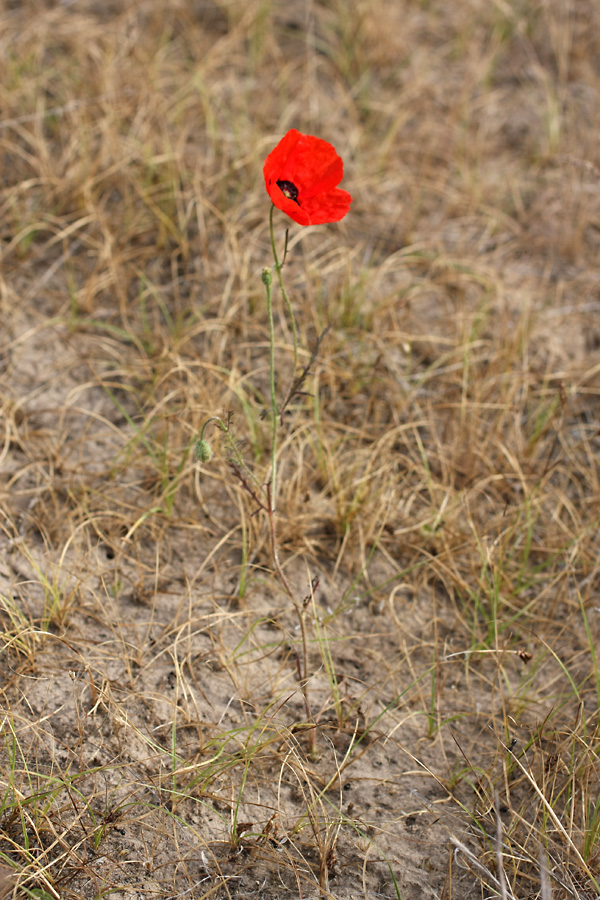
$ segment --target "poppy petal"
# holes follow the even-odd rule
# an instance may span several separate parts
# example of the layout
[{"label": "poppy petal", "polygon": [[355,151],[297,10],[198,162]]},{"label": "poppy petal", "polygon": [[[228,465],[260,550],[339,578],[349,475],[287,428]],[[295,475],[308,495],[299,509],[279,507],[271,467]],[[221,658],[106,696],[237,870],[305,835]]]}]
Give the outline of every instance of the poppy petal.
[{"label": "poppy petal", "polygon": [[303,136],[295,129],[291,129],[277,145],[266,158],[263,169],[265,179],[270,178],[274,181],[278,179],[285,180],[281,174],[284,170],[288,158],[295,148],[299,140]]},{"label": "poppy petal", "polygon": [[352,201],[352,197],[347,191],[337,188],[329,192],[320,194],[316,197],[304,203],[303,210],[310,220],[308,224],[314,225],[335,222],[339,221],[349,212]]},{"label": "poppy petal", "polygon": [[343,164],[332,145],[320,139],[309,136],[300,136],[300,139],[286,160],[283,170],[289,173],[289,180],[293,181],[301,189],[315,193],[319,190],[330,190],[337,186],[343,177]]},{"label": "poppy petal", "polygon": [[284,194],[280,187],[274,181],[267,185],[267,190],[274,205],[288,215],[295,221],[302,225],[306,225],[310,224],[308,216],[304,213],[302,208],[297,201],[293,200]]}]

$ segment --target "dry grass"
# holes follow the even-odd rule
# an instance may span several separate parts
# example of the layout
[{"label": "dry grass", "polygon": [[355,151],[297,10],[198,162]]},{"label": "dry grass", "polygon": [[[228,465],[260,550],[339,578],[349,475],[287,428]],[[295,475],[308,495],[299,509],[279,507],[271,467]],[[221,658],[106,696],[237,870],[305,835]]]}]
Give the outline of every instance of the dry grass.
[{"label": "dry grass", "polygon": [[[0,187],[1,637],[0,895],[37,898],[266,897],[596,898],[600,895],[599,436],[600,364],[600,9],[594,0],[322,1],[232,0],[7,2],[0,14]],[[260,484],[269,468],[268,334],[261,268],[269,263],[268,200],[260,174],[265,154],[291,125],[331,140],[343,156],[354,208],[341,225],[291,229],[286,279],[298,321],[304,366],[319,335],[330,326],[302,395],[291,404],[280,434],[279,553],[302,612],[307,642],[273,572],[267,524],[228,462],[232,443],[210,425],[215,459],[200,467],[190,451],[205,419],[232,414],[229,438]],[[291,380],[291,334],[282,305],[277,308],[278,387],[283,395]],[[309,658],[308,710],[301,691],[304,652]]]}]

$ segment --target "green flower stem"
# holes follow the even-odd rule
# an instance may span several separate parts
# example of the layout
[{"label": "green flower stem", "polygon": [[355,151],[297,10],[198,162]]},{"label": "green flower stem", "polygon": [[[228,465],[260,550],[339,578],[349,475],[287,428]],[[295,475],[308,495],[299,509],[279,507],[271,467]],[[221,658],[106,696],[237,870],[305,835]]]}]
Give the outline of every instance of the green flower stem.
[{"label": "green flower stem", "polygon": [[270,233],[272,250],[274,261],[274,265],[277,275],[281,292],[285,302],[292,330],[293,340],[293,377],[297,369],[298,347],[298,341],[295,320],[291,304],[283,282],[282,273],[283,262],[280,262],[277,252],[274,233],[274,226],[273,219],[275,207],[273,203],[270,210]]},{"label": "green flower stem", "polygon": [[278,414],[275,389],[275,337],[272,298],[272,273],[270,268],[264,268],[262,274],[262,279],[266,289],[270,342],[270,385],[271,407],[271,469],[269,512],[274,514],[276,506],[277,478],[277,448]]},{"label": "green flower stem", "polygon": [[[317,759],[316,726],[311,713],[309,693],[309,673],[308,642],[305,618],[305,610],[300,607],[284,574],[279,560],[276,534],[277,468],[277,436],[279,424],[279,414],[275,392],[275,338],[272,297],[272,272],[270,268],[264,268],[262,274],[262,279],[266,289],[270,342],[270,379],[272,436],[271,441],[271,474],[270,485],[267,485],[267,510],[270,530],[274,567],[281,582],[297,613],[300,625],[303,650],[303,661],[299,662],[300,676],[300,685],[305,704],[307,719],[312,725],[309,734],[310,755],[313,759]],[[293,384],[297,367],[298,345],[297,332],[292,307],[283,283],[281,271],[283,263],[279,259],[276,248],[273,222],[274,204],[270,211],[270,235],[275,268],[282,295],[284,299],[292,328],[294,357],[292,379]]]}]

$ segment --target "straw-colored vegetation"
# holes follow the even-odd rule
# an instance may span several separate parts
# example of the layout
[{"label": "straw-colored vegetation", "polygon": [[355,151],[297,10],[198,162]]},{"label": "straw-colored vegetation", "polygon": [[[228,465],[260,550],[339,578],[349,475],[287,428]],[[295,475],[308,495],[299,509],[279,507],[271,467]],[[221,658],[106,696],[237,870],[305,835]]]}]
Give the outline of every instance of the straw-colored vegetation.
[{"label": "straw-colored vegetation", "polygon": [[[597,898],[600,894],[600,67],[600,5],[594,0],[79,0],[6,2],[0,14],[0,472],[0,894],[17,898],[406,898]],[[262,160],[290,126],[328,139],[343,157],[353,210],[337,225],[302,228],[276,213],[277,241],[290,237],[284,273],[300,334],[299,373],[327,328],[300,393],[288,404],[279,433],[278,550],[295,602],[286,595],[274,569],[267,518],[248,490],[253,476],[264,490],[270,465],[269,339],[261,269],[272,262]],[[289,320],[275,282],[277,388],[283,398],[294,378]],[[215,458],[200,465],[191,450],[203,424],[220,415],[206,430]]]}]

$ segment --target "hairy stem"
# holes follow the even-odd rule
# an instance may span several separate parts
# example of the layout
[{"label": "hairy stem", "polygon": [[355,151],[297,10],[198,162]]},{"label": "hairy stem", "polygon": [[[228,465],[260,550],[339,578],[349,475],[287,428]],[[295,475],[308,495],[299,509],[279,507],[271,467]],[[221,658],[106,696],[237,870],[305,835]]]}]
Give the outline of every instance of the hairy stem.
[{"label": "hairy stem", "polygon": [[268,507],[270,514],[274,515],[276,506],[277,482],[277,448],[278,426],[278,412],[275,389],[275,337],[272,298],[272,274],[270,268],[264,268],[261,276],[266,289],[269,326],[270,354],[270,387],[271,409],[271,463],[270,486],[268,493]]},{"label": "hairy stem", "polygon": [[274,261],[274,267],[277,274],[280,289],[285,302],[291,326],[293,338],[293,375],[295,375],[297,366],[298,352],[298,342],[296,326],[292,306],[285,288],[282,275],[282,270],[285,258],[280,262],[277,252],[274,231],[273,216],[275,207],[272,203],[270,213],[270,233],[272,250]]}]

